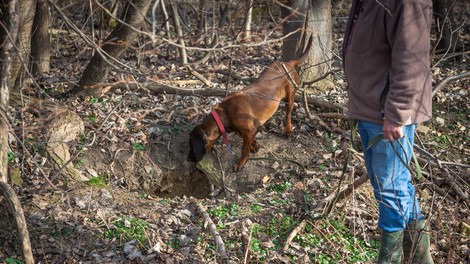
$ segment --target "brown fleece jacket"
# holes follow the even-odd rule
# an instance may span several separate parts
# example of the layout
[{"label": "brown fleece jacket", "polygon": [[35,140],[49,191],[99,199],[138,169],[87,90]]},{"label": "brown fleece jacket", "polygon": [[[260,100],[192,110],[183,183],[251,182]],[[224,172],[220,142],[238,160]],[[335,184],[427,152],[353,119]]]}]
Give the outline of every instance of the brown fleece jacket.
[{"label": "brown fleece jacket", "polygon": [[[398,125],[404,125],[422,122],[430,119],[432,114],[432,93],[430,69],[430,33],[432,14],[432,0],[354,0],[345,35],[343,47],[343,62],[348,88],[349,101],[348,106],[348,115],[356,119],[379,123],[383,123],[384,118]],[[385,100],[381,103],[381,95]]]}]

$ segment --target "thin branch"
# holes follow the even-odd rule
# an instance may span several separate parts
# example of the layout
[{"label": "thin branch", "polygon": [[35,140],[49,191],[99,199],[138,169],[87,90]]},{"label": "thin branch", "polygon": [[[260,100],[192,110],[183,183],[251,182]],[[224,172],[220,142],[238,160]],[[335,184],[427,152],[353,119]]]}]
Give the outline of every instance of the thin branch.
[{"label": "thin branch", "polygon": [[305,228],[307,222],[306,220],[302,220],[302,222],[295,228],[292,231],[287,238],[285,244],[283,248],[284,251],[287,251],[292,241],[297,235],[300,232]]},{"label": "thin branch", "polygon": [[202,205],[198,203],[196,199],[192,198],[191,202],[196,206],[197,210],[207,225],[207,227],[211,233],[214,238],[217,248],[217,250],[222,260],[221,263],[228,263],[229,259],[225,249],[224,243],[218,231],[216,226],[209,215],[206,210]]},{"label": "thin branch", "polygon": [[440,82],[433,88],[432,93],[433,98],[437,92],[444,87],[448,82],[470,77],[470,71],[468,71],[461,74],[450,76],[446,78]]}]

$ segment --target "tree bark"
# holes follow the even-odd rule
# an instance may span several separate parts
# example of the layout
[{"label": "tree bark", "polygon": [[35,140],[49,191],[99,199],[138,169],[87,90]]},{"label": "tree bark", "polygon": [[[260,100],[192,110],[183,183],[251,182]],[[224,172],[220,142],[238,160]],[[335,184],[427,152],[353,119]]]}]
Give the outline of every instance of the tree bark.
[{"label": "tree bark", "polygon": [[188,63],[186,50],[185,48],[185,44],[183,36],[183,29],[181,23],[181,19],[178,13],[178,8],[177,3],[170,3],[172,10],[174,27],[177,38],[177,41],[180,46],[178,49],[179,51],[180,61],[181,65],[185,65]]},{"label": "tree bark", "polygon": [[13,189],[7,183],[8,179],[7,175],[8,171],[8,121],[7,117],[10,91],[12,63],[13,62],[12,53],[14,49],[14,44],[18,36],[19,23],[20,19],[18,13],[16,0],[0,0],[0,13],[3,15],[0,18],[0,24],[4,26],[0,31],[0,59],[1,63],[0,72],[0,195],[5,198],[13,215],[18,233],[18,237],[20,241],[24,259],[24,263],[29,264],[33,264],[34,262],[27,226],[22,208],[17,196]]},{"label": "tree bark", "polygon": [[[313,41],[312,46],[316,48],[311,49],[305,64],[308,66],[303,68],[302,78],[307,81],[317,79],[327,73],[330,69],[331,64],[330,61],[332,57],[332,25],[331,6],[332,8],[331,0],[312,0],[310,11],[308,17],[308,29],[313,35]],[[326,80],[322,82],[329,82]]]},{"label": "tree bark", "polygon": [[253,0],[247,0],[247,13],[245,23],[244,34],[243,38],[244,42],[249,42],[251,35],[252,28],[251,27],[252,20],[253,6]]},{"label": "tree bark", "polygon": [[281,6],[281,15],[283,18],[283,32],[284,36],[291,34],[287,38],[283,40],[282,51],[282,60],[285,61],[298,58],[303,51],[302,28],[304,27],[307,13],[308,11],[308,0],[288,0],[285,6]]},{"label": "tree bark", "polygon": [[458,37],[458,33],[452,31],[457,29],[453,27],[454,17],[452,10],[452,5],[455,0],[433,0],[433,7],[435,16],[435,20],[437,27],[437,35],[438,43],[435,50],[439,53],[443,53],[454,52],[457,43]]},{"label": "tree bark", "polygon": [[18,1],[19,13],[19,19],[18,38],[16,43],[18,50],[17,55],[12,57],[12,63],[10,83],[10,89],[15,90],[19,90],[22,85],[25,67],[26,67],[29,61],[29,58],[31,46],[31,33],[33,21],[34,16],[36,7],[35,0],[24,0]]},{"label": "tree bark", "polygon": [[41,74],[49,72],[50,66],[50,58],[51,54],[50,49],[49,27],[49,17],[46,0],[36,0],[36,10],[33,23],[31,52],[32,74]]},{"label": "tree bark", "polygon": [[8,182],[8,117],[7,119],[9,101],[12,75],[12,68],[14,53],[14,44],[16,41],[18,35],[19,21],[18,10],[16,9],[17,3],[15,1],[1,0],[0,12],[4,14],[0,19],[1,25],[5,25],[5,27],[0,27],[2,35],[0,37],[0,59],[1,63],[0,72],[0,180],[4,182]]},{"label": "tree bark", "polygon": [[[116,58],[120,56],[137,36],[139,34],[133,28],[140,28],[144,21],[145,16],[148,11],[152,0],[129,0],[124,8],[121,18],[116,27],[106,39],[101,49],[110,56]],[[91,59],[86,68],[77,86],[76,86],[69,92],[72,94],[78,94],[97,95],[93,88],[104,81],[108,74],[110,67],[107,60],[101,52],[97,52]]]}]

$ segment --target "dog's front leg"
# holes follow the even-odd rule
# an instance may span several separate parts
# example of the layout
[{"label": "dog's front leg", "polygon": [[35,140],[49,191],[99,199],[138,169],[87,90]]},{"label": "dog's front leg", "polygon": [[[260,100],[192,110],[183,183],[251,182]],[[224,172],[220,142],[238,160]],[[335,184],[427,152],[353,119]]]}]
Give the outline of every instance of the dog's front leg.
[{"label": "dog's front leg", "polygon": [[242,132],[243,142],[242,150],[241,152],[241,156],[238,162],[232,166],[234,172],[241,170],[247,161],[250,151],[251,150],[255,140],[255,134],[256,134],[254,130],[250,129],[251,130]]},{"label": "dog's front leg", "polygon": [[291,91],[289,93],[288,91],[285,102],[286,112],[286,122],[285,126],[286,136],[289,138],[292,134],[292,130],[291,117],[294,106],[294,102],[295,90],[294,88],[290,89],[287,89]]}]

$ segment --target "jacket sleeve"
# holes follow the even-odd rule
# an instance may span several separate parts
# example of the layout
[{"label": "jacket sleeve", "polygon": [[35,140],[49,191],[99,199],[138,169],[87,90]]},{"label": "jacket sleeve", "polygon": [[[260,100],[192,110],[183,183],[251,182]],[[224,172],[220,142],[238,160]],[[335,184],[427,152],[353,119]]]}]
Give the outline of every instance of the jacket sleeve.
[{"label": "jacket sleeve", "polygon": [[410,124],[414,109],[418,109],[419,100],[416,99],[423,90],[430,88],[426,86],[426,80],[430,74],[430,33],[432,14],[432,4],[430,0],[396,0],[396,5],[393,9],[389,9],[385,19],[386,33],[391,49],[390,89],[385,104],[385,118],[391,122],[400,125],[405,125]]}]

